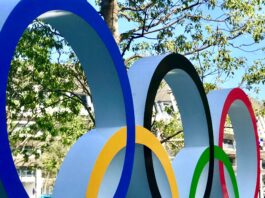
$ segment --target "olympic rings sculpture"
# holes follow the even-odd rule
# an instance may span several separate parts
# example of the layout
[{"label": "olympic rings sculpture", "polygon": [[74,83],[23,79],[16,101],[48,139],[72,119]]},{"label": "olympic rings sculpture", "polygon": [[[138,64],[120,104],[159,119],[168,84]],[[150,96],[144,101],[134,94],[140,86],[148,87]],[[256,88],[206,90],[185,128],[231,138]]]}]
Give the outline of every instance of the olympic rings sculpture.
[{"label": "olympic rings sculpture", "polygon": [[[192,64],[183,56],[176,54],[144,58],[136,62],[127,73],[118,48],[110,32],[101,18],[86,0],[0,0],[0,127],[0,197],[21,198],[28,197],[19,178],[13,161],[9,144],[6,120],[6,89],[10,65],[17,44],[24,31],[31,22],[38,17],[58,30],[68,41],[76,53],[86,73],[93,97],[96,119],[96,128],[86,134],[78,140],[68,153],[57,176],[53,197],[57,198],[90,197],[172,197],[254,197],[258,197],[260,167],[259,163],[260,157],[255,117],[249,99],[243,91],[237,88],[229,90],[214,91],[206,96],[201,82]],[[185,145],[171,164],[166,152],[160,143],[150,131],[153,105],[158,86],[164,78],[171,88],[178,104],[184,128],[185,140]],[[228,158],[222,149],[225,119],[228,113],[230,117],[235,131],[238,166],[236,177]]]}]

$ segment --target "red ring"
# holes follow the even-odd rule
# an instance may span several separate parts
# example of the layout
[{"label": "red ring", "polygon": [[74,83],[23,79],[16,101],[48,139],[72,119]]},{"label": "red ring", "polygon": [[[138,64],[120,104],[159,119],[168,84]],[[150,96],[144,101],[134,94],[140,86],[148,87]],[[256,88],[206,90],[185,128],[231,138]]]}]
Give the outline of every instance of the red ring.
[{"label": "red ring", "polygon": [[[236,100],[239,100],[243,102],[247,108],[250,115],[254,131],[255,138],[256,142],[257,162],[257,172],[256,187],[255,191],[254,198],[257,198],[258,196],[260,180],[260,154],[258,138],[258,134],[257,129],[256,120],[252,107],[251,103],[247,95],[239,88],[234,88],[228,95],[225,101],[221,116],[219,132],[219,147],[223,148],[224,130],[225,123],[226,119],[226,117],[231,106]],[[224,198],[228,198],[228,190],[227,192],[225,177],[224,172],[224,168],[223,164],[219,162],[220,176],[220,180]]]}]

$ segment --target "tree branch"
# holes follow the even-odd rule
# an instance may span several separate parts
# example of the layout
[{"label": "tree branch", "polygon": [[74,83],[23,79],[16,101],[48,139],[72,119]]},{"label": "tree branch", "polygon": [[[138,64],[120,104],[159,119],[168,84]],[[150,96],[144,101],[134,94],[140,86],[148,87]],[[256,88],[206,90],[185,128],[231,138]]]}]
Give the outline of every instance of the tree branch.
[{"label": "tree branch", "polygon": [[162,144],[168,141],[174,137],[182,133],[183,131],[184,130],[179,130],[181,131],[178,131],[175,133],[167,137],[160,141],[161,145]]}]

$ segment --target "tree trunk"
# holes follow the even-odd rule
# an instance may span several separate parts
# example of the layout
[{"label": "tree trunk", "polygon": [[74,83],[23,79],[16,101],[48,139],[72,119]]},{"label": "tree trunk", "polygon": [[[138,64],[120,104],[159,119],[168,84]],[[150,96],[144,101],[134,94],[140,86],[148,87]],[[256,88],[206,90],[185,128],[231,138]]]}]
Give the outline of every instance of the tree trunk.
[{"label": "tree trunk", "polygon": [[100,7],[100,12],[102,15],[105,21],[110,29],[117,44],[119,44],[120,40],[120,37],[118,29],[118,15],[119,7],[117,1],[118,0],[101,0]]}]

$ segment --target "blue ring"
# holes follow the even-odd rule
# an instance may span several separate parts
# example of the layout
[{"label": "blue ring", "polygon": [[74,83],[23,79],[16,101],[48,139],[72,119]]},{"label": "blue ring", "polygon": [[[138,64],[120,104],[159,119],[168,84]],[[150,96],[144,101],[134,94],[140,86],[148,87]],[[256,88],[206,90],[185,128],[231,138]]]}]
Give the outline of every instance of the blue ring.
[{"label": "blue ring", "polygon": [[79,16],[91,26],[97,33],[108,50],[116,68],[121,87],[123,94],[125,109],[127,128],[127,142],[125,158],[121,178],[117,189],[114,196],[118,198],[125,197],[128,189],[131,177],[134,157],[135,137],[135,126],[134,113],[131,90],[126,70],[118,48],[109,30],[104,22],[90,4],[85,0],[20,0],[11,12],[3,25],[0,35],[0,88],[0,116],[0,175],[1,181],[5,189],[7,195],[11,198],[21,198],[28,197],[17,174],[12,157],[8,139],[8,136],[6,120],[6,92],[8,76],[11,61],[18,42],[27,26],[35,19],[43,13],[54,10],[62,10],[71,12]]}]

